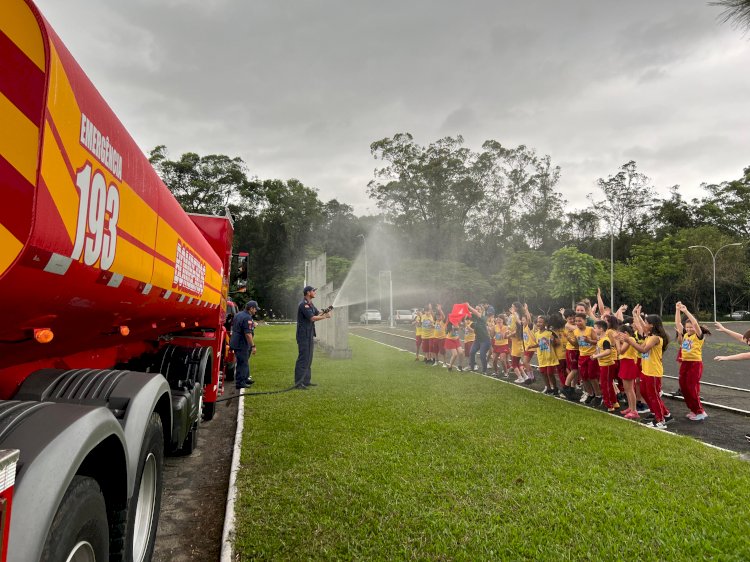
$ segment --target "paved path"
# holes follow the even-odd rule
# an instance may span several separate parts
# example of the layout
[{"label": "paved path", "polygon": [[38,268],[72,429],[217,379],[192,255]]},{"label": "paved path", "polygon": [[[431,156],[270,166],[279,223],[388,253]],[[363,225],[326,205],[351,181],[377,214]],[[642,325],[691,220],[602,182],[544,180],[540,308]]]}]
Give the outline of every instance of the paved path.
[{"label": "paved path", "polygon": [[[166,457],[161,512],[153,561],[160,562],[214,561],[219,559],[232,453],[234,442],[238,400],[218,403],[214,419],[200,426],[197,449],[188,457]],[[236,391],[231,382],[224,397],[235,395]]]}]

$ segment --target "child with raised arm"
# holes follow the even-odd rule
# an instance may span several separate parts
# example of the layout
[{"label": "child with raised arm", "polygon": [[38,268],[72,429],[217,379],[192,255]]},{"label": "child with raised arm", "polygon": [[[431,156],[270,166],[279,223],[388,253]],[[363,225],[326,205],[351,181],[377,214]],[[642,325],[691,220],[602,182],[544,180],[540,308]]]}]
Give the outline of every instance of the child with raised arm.
[{"label": "child with raised arm", "polygon": [[[454,325],[449,319],[446,324],[446,331],[444,348],[446,352],[450,357],[448,365],[448,371],[452,371],[458,357],[463,357],[463,350],[460,339],[458,326]],[[463,370],[461,365],[462,361],[460,361],[458,367],[461,372]]]},{"label": "child with raised arm", "polygon": [[[620,360],[619,376],[623,382],[624,388],[628,403],[628,407],[620,413],[627,419],[636,420],[640,418],[637,408],[637,400],[635,386],[640,374],[640,368],[638,364],[639,355],[637,350],[626,341],[618,337],[615,340]],[[633,338],[635,337],[635,333],[631,325],[624,324],[618,327],[618,332],[624,333]]]},{"label": "child with raised arm", "polygon": [[556,374],[558,362],[557,356],[554,350],[554,344],[555,334],[548,326],[548,319],[544,316],[537,316],[535,337],[533,343],[529,345],[530,350],[536,349],[537,353],[539,367],[539,371],[545,382],[545,387],[543,394],[559,395]]},{"label": "child with raised arm", "polygon": [[575,312],[571,309],[561,309],[561,313],[566,321],[562,331],[565,341],[566,364],[567,372],[565,384],[563,388],[563,395],[569,400],[576,400],[576,395],[575,388],[578,382],[579,373],[578,368],[579,353],[577,340],[574,335],[575,325]]},{"label": "child with raised arm", "polygon": [[[493,328],[492,337],[493,370],[496,375],[502,374],[505,378],[508,378],[507,365],[507,356],[510,350],[508,337],[510,331],[506,323],[505,317],[501,314],[497,314]],[[498,368],[498,360],[500,365]]]},{"label": "child with raised arm", "polygon": [[[679,344],[681,348],[681,359],[679,371],[679,384],[685,403],[690,410],[686,417],[692,421],[702,421],[708,417],[700,402],[700,382],[703,370],[702,351],[705,339],[705,335],[710,333],[703,328],[683,303],[679,302],[676,304],[675,321],[675,327]],[[687,319],[687,323],[683,326],[681,319],[683,313]]]},{"label": "child with raised arm", "polygon": [[671,421],[672,417],[665,405],[659,393],[659,383],[663,375],[663,352],[667,347],[669,340],[660,317],[652,314],[643,319],[638,316],[634,316],[634,322],[637,326],[638,331],[644,336],[644,340],[640,343],[631,336],[621,331],[618,335],[619,341],[624,341],[641,353],[640,391],[654,416],[654,420],[650,426],[659,429],[666,429],[666,423]]},{"label": "child with raised arm", "polygon": [[575,315],[576,328],[573,333],[577,341],[579,351],[578,368],[586,396],[581,398],[581,402],[592,405],[596,407],[602,404],[601,392],[599,385],[599,375],[596,362],[592,358],[596,350],[596,346],[597,340],[593,331],[592,327],[586,325],[587,319],[587,313],[581,312]]},{"label": "child with raised arm", "polygon": [[599,373],[599,381],[603,402],[608,411],[612,413],[620,407],[616,397],[613,384],[615,376],[615,363],[617,354],[608,332],[608,325],[606,321],[598,319],[595,323],[594,330],[597,338],[596,351],[592,356],[592,359],[597,361]]},{"label": "child with raised arm", "polygon": [[[714,324],[718,331],[725,333],[737,340],[750,346],[750,329],[743,334],[727,329],[721,323],[717,322]],[[716,361],[725,361],[746,360],[750,359],[750,351],[727,356],[717,356],[713,359]]]},{"label": "child with raised arm", "polygon": [[511,367],[516,375],[515,383],[520,384],[525,382],[527,378],[522,367],[522,360],[524,352],[523,341],[523,326],[519,314],[522,310],[522,306],[520,302],[514,302],[511,307],[510,312],[511,317],[509,325],[509,338],[511,342]]}]

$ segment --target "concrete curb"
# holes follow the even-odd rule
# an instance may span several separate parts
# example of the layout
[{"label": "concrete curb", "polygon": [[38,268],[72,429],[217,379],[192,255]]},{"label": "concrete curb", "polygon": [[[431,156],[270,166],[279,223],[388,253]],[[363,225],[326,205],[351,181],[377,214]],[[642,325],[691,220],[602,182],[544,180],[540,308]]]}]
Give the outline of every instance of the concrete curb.
[{"label": "concrete curb", "polygon": [[220,558],[220,562],[232,562],[234,555],[235,515],[235,503],[237,496],[236,478],[239,470],[243,428],[244,428],[244,398],[240,396],[237,417],[237,422],[228,489],[227,500],[222,537],[222,542]]}]

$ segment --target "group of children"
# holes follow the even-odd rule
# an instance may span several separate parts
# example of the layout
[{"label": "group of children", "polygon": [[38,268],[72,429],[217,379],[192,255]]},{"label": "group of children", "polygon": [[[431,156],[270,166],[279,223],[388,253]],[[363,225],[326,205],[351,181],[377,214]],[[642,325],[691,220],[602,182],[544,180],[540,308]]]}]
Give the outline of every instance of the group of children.
[{"label": "group of children", "polygon": [[[475,370],[477,353],[484,373],[509,378],[512,372],[517,384],[527,384],[536,380],[531,360],[536,353],[538,372],[545,384],[544,393],[570,400],[576,400],[634,420],[647,416],[647,423],[662,430],[673,418],[661,397],[661,383],[663,375],[663,354],[670,340],[659,315],[642,313],[640,305],[635,306],[628,316],[626,304],[614,312],[605,306],[599,293],[597,303],[592,306],[587,300],[578,303],[574,309],[562,309],[557,313],[532,319],[527,305],[516,302],[506,312],[498,313],[490,305],[456,305],[453,313],[446,315],[440,305],[430,305],[416,313],[413,323],[416,330],[416,360],[423,359],[427,365],[437,365],[441,355],[449,371],[464,369],[464,359],[468,358],[468,369]],[[707,331],[682,302],[678,302],[675,311],[676,338],[679,345],[679,386],[689,411],[687,418],[692,421],[702,421],[708,417],[700,401],[700,382],[703,370],[702,349]],[[717,323],[718,329],[740,339],[750,335],[735,334]],[[722,360],[746,357],[731,356],[716,358]]]}]

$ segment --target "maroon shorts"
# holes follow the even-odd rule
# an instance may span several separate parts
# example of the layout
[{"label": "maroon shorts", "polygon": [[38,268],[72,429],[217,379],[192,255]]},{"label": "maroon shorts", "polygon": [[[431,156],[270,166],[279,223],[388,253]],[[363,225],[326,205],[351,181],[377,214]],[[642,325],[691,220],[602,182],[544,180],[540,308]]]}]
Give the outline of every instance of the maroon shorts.
[{"label": "maroon shorts", "polygon": [[586,356],[580,355],[578,359],[578,369],[580,374],[581,380],[599,380],[598,364],[592,360],[590,356]]},{"label": "maroon shorts", "polygon": [[472,347],[474,343],[473,341],[469,341],[464,343],[464,353],[467,357],[470,355]]},{"label": "maroon shorts", "polygon": [[497,355],[505,353],[507,355],[510,351],[510,347],[508,344],[500,345],[494,345],[493,343],[492,347],[493,353]]},{"label": "maroon shorts", "polygon": [[550,376],[550,377],[554,377],[556,373],[557,369],[557,366],[547,366],[543,367],[539,367],[539,370],[540,374]]},{"label": "maroon shorts", "polygon": [[515,356],[511,356],[511,367],[514,368],[520,368],[521,364],[521,357]]},{"label": "maroon shorts", "polygon": [[444,341],[444,348],[447,350],[456,350],[460,348],[461,343],[459,339],[452,339],[446,338]]},{"label": "maroon shorts", "polygon": [[578,368],[579,350],[570,350],[566,349],[566,363],[567,367],[571,370],[577,370]]},{"label": "maroon shorts", "polygon": [[431,353],[431,346],[432,338],[427,338],[429,339],[422,339],[422,349],[424,353]]},{"label": "maroon shorts", "polygon": [[525,357],[530,360],[533,356],[535,353],[535,351],[525,351],[524,354]]},{"label": "maroon shorts", "polygon": [[619,362],[619,378],[623,380],[637,380],[640,375],[640,368],[637,363],[635,359],[623,358]]},{"label": "maroon shorts", "polygon": [[436,354],[444,352],[444,346],[445,338],[433,338],[432,341],[432,353]]}]

